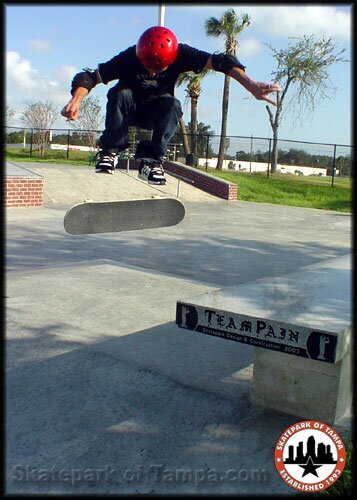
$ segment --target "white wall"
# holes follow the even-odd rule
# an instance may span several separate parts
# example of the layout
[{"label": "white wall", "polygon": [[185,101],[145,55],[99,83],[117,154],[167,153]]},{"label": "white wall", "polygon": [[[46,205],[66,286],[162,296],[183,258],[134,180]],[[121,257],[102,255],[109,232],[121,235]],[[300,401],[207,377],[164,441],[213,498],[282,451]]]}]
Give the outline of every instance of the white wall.
[{"label": "white wall", "polygon": [[[51,143],[50,145],[50,149],[57,150],[67,150],[67,147],[69,150],[88,151],[94,151],[93,148],[87,146],[73,145],[69,145],[69,146],[61,144]],[[95,151],[97,150],[96,148]]]},{"label": "white wall", "polygon": [[[228,169],[228,164],[232,161],[234,165],[234,170],[240,171],[253,172],[267,172],[267,163],[259,162],[253,162],[238,160],[223,160],[223,169]],[[297,171],[301,172],[305,175],[317,175],[326,176],[327,170],[326,168],[322,168],[306,167],[298,165],[287,165],[277,164],[277,172],[294,174],[296,170]],[[217,163],[217,158],[208,159],[208,167],[215,168]],[[206,167],[206,158],[200,158],[198,162],[199,166]],[[336,174],[339,172],[337,170]]]}]

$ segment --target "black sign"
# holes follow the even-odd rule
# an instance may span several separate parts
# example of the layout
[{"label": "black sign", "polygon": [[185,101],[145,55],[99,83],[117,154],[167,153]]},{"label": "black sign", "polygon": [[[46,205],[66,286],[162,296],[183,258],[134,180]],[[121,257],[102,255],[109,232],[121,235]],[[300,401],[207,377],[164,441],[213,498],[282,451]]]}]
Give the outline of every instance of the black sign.
[{"label": "black sign", "polygon": [[336,362],[336,354],[338,335],[328,332],[313,330],[303,326],[297,326],[267,319],[251,317],[244,315],[217,310],[203,306],[195,306],[178,302],[176,313],[176,323],[179,327],[255,346],[324,362],[332,363]]}]

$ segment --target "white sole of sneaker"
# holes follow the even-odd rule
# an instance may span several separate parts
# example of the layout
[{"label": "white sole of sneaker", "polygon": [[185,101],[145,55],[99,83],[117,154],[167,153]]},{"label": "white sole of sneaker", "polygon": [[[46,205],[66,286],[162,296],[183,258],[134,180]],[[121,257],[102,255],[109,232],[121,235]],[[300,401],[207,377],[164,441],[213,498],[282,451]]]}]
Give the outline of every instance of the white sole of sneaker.
[{"label": "white sole of sneaker", "polygon": [[147,180],[148,184],[153,185],[164,185],[166,184],[166,180],[162,180],[164,181],[148,181]]},{"label": "white sole of sneaker", "polygon": [[152,185],[162,185],[166,184],[166,179],[160,181],[156,181],[148,180],[147,177],[142,175],[138,174],[138,178],[141,180],[145,181],[149,184]]},{"label": "white sole of sneaker", "polygon": [[164,178],[161,179],[163,180],[156,181],[148,180],[148,176],[139,172],[138,173],[138,178],[142,180],[149,182],[147,183],[159,184],[166,183],[166,179]]},{"label": "white sole of sneaker", "polygon": [[108,174],[113,175],[114,173],[114,171],[106,170],[96,170],[95,173],[106,174]]}]

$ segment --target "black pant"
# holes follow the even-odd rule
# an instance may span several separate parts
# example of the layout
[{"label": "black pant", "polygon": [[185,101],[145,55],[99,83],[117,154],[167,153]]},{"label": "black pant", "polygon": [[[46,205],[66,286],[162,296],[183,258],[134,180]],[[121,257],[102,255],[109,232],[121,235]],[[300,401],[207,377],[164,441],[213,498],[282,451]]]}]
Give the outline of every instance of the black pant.
[{"label": "black pant", "polygon": [[167,151],[168,142],[176,130],[179,120],[182,115],[181,105],[179,100],[170,95],[164,95],[155,97],[148,101],[143,103],[135,102],[131,89],[123,88],[118,84],[110,90],[107,95],[108,100],[106,110],[105,129],[99,141],[99,145],[101,149],[109,152],[116,152],[124,150],[128,147],[127,136],[129,126],[135,126],[153,131],[151,141],[141,141],[138,145],[136,151],[135,158],[147,158],[162,161],[162,157],[166,155]]}]

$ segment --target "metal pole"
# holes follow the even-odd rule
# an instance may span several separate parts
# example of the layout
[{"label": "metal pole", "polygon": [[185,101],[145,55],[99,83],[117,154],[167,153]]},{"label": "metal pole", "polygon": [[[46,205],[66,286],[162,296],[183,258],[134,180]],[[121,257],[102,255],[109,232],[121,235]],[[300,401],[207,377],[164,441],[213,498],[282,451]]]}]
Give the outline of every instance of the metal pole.
[{"label": "metal pole", "polygon": [[209,135],[207,135],[206,150],[206,163],[205,168],[206,166],[206,172],[208,169],[208,159],[209,143]]},{"label": "metal pole", "polygon": [[253,139],[253,134],[251,135],[250,150],[250,172],[251,174],[252,166],[252,155]]},{"label": "metal pole", "polygon": [[162,5],[160,2],[159,7],[158,24],[160,26],[164,26],[165,11],[165,7],[163,3]]},{"label": "metal pole", "polygon": [[68,130],[67,137],[67,147],[66,158],[69,159],[69,155],[70,139],[70,130]]},{"label": "metal pole", "polygon": [[268,159],[267,174],[267,178],[269,178],[270,165],[271,161],[271,141],[273,140],[269,139],[269,154]]},{"label": "metal pole", "polygon": [[335,171],[336,167],[336,145],[334,145],[333,161],[332,168],[332,189],[334,186]]},{"label": "metal pole", "polygon": [[31,140],[30,151],[30,157],[32,157],[33,143],[33,127],[31,130],[31,137],[30,142]]},{"label": "metal pole", "polygon": [[180,195],[180,184],[181,180],[182,179],[178,178],[177,189],[177,197],[181,196]]}]

